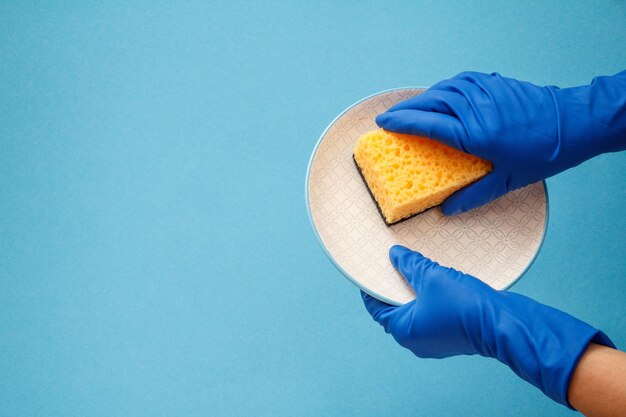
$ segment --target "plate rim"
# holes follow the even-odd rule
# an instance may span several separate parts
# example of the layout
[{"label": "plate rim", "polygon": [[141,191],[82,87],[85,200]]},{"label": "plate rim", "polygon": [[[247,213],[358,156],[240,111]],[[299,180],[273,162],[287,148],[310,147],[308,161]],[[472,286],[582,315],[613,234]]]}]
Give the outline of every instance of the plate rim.
[{"label": "plate rim", "polygon": [[[336,122],[350,110],[363,102],[380,95],[400,90],[428,89],[430,87],[422,86],[406,86],[387,89],[369,95],[353,103],[342,111],[328,124],[319,137],[309,158],[306,171],[304,193],[307,215],[309,222],[318,242],[326,256],[345,278],[362,291],[388,304],[395,306],[401,306],[402,304],[390,299],[367,288],[343,269],[328,250],[321,238],[313,220],[310,206],[309,183],[312,164],[321,143],[327,133]],[[513,280],[505,287],[500,291],[507,291],[521,279],[529,270],[537,258],[545,242],[549,222],[550,212],[550,206],[549,195],[546,180],[541,180],[543,186],[546,202],[546,213],[541,240],[532,258],[524,270]]]}]

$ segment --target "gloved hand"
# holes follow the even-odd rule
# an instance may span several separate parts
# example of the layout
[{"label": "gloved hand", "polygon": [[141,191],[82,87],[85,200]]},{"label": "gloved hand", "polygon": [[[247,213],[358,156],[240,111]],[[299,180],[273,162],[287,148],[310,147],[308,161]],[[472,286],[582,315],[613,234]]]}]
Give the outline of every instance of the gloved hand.
[{"label": "gloved hand", "polygon": [[438,83],[420,95],[395,105],[376,119],[377,124],[386,130],[429,137],[492,162],[495,168],[487,176],[450,196],[442,205],[443,214],[450,215],[466,211],[495,199],[508,192],[554,175],[602,153],[626,149],[626,71],[611,77],[597,77],[591,85],[573,88],[542,87],[493,74],[466,72]]},{"label": "gloved hand", "polygon": [[390,251],[390,258],[395,268],[405,277],[416,293],[416,299],[402,306],[391,306],[364,293],[362,295],[366,308],[376,321],[402,345],[421,358],[441,358],[464,354],[469,355],[477,354],[495,358],[507,365],[518,375],[538,388],[551,398],[571,408],[567,399],[567,391],[573,371],[591,341],[615,348],[606,335],[572,316],[521,295],[505,291],[497,291],[476,278],[442,266],[402,246],[393,246]]}]

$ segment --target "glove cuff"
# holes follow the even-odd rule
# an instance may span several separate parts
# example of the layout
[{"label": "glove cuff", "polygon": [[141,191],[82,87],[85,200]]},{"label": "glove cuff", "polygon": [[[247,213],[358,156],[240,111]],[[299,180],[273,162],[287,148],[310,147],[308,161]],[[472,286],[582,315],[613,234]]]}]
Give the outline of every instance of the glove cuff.
[{"label": "glove cuff", "polygon": [[561,89],[552,86],[546,87],[552,95],[557,112],[558,136],[560,156],[565,159],[565,163],[571,167],[603,153],[614,152],[626,149],[626,71],[614,76],[608,76],[596,77],[590,85]]},{"label": "glove cuff", "polygon": [[567,399],[567,393],[571,379],[580,359],[591,342],[614,348],[612,341],[602,332],[568,314],[515,293],[501,293],[499,309],[490,309],[491,320],[487,336],[483,341],[482,355],[494,357],[511,368],[517,375],[538,388],[553,400],[566,406],[572,408]]},{"label": "glove cuff", "polygon": [[569,386],[575,370],[580,360],[591,342],[613,348],[617,348],[606,334],[582,322],[587,328],[582,334],[579,343],[571,345],[568,349],[563,352],[563,356],[564,360],[561,369],[557,369],[557,377],[553,384],[547,384],[543,390],[547,396],[573,410],[574,409],[569,402],[567,397]]}]

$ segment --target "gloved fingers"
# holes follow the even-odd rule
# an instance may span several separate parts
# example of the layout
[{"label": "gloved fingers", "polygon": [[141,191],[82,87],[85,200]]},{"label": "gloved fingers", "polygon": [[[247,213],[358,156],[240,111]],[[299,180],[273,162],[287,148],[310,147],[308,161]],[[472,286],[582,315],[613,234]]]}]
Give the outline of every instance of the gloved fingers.
[{"label": "gloved fingers", "polygon": [[468,211],[474,208],[478,207],[498,198],[508,192],[506,179],[494,171],[475,182],[461,189],[453,194],[444,201],[442,205],[442,211],[446,217]]},{"label": "gloved fingers", "polygon": [[444,114],[426,111],[416,110],[398,110],[398,111],[382,113],[376,119],[376,123],[383,129],[397,133],[424,136],[438,141],[447,145],[463,151],[468,152],[465,147],[467,140],[467,132],[459,120],[452,116]]},{"label": "gloved fingers", "polygon": [[397,308],[381,301],[370,295],[361,290],[361,294],[366,310],[369,312],[373,319],[387,329],[388,322],[390,317],[393,312]]},{"label": "gloved fingers", "polygon": [[476,73],[461,73],[453,78],[440,81],[431,87],[429,90],[440,91],[446,91],[459,94],[468,99],[479,97],[487,92],[481,84],[481,82],[472,74]]},{"label": "gloved fingers", "polygon": [[387,112],[394,112],[400,110],[420,110],[446,114],[457,117],[459,113],[470,111],[469,104],[464,96],[456,92],[433,89],[430,89],[421,94],[397,104],[388,109]]},{"label": "gloved fingers", "polygon": [[496,72],[488,73],[479,72],[475,71],[463,71],[451,78],[455,80],[467,81],[474,84],[481,84],[487,82],[492,79],[496,77],[503,78],[500,74]]}]

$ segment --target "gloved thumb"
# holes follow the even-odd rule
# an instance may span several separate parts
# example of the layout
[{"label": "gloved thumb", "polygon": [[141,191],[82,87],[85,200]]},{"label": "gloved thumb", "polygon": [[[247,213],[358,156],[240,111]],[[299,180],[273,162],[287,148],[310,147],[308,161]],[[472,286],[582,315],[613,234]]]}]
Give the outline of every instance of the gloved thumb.
[{"label": "gloved thumb", "polygon": [[477,181],[459,190],[446,199],[442,204],[442,211],[444,215],[449,216],[465,212],[485,204],[498,198],[508,192],[506,179],[494,171]]},{"label": "gloved thumb", "polygon": [[[463,276],[458,271],[444,267],[415,251],[400,245],[395,245],[390,248],[389,255],[391,261],[395,269],[406,279],[409,284],[415,291],[417,296],[419,296],[422,282],[431,278],[437,276],[436,272],[454,273],[454,276]],[[361,290],[361,295],[366,308],[373,318],[387,329],[389,321],[393,314],[398,308],[385,303],[366,293]]]},{"label": "gloved thumb", "polygon": [[[401,273],[415,291],[418,284],[417,281],[423,277],[423,268],[432,265],[438,265],[419,253],[399,245],[395,245],[390,248],[389,254],[391,262],[397,271]],[[398,307],[392,306],[362,291],[360,292],[365,306],[367,310],[373,318],[376,321],[384,327],[385,331],[389,333],[389,323]]]},{"label": "gloved thumb", "polygon": [[396,270],[402,274],[412,288],[418,293],[420,286],[420,281],[428,276],[428,271],[432,266],[439,267],[439,264],[425,257],[420,253],[399,245],[395,245],[390,248],[389,255],[392,263]]}]

